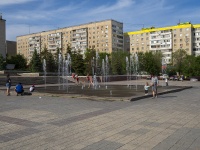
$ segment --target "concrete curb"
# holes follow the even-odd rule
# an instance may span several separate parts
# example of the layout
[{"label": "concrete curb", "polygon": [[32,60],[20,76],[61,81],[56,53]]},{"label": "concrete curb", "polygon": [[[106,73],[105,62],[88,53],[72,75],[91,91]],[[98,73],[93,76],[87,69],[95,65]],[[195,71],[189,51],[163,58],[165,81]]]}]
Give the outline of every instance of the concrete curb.
[{"label": "concrete curb", "polygon": [[[158,95],[161,95],[171,93],[180,92],[180,91],[188,89],[193,88],[193,86],[187,86],[185,87],[181,87],[177,89],[166,91],[158,93]],[[152,97],[152,94],[148,95],[147,95],[135,97],[131,98],[130,101],[135,101],[147,98]]]}]

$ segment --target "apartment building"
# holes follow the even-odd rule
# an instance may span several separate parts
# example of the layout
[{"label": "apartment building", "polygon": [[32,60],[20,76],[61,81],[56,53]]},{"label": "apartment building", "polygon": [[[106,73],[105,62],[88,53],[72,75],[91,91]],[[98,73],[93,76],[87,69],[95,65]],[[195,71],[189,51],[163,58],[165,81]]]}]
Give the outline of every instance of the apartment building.
[{"label": "apartment building", "polygon": [[152,27],[150,28],[142,28],[142,29],[138,31],[128,32],[124,34],[124,50],[129,51],[132,53],[140,52],[153,51],[153,52],[160,51],[162,52],[164,60],[167,64],[171,62],[172,57],[172,53],[179,49],[185,49],[189,55],[195,54],[193,55],[197,56],[200,55],[200,24],[198,24],[194,25],[189,22],[185,22],[187,23],[179,23],[178,25],[159,28]]},{"label": "apartment building", "polygon": [[103,20],[105,21],[91,22],[89,23],[76,26],[61,28],[53,30],[36,33],[20,36],[17,37],[17,53],[23,54],[29,60],[30,60],[35,49],[36,49],[39,54],[45,47],[49,50],[48,51],[54,54],[56,53],[58,48],[60,49],[62,54],[65,54],[67,50],[67,47],[69,44],[73,51],[77,51],[80,50],[82,54],[84,54],[86,49],[88,48],[97,50],[99,52],[104,52],[111,53],[112,51],[123,50],[123,23],[113,20]]},{"label": "apartment building", "polygon": [[6,57],[6,20],[2,19],[2,14],[0,14],[0,55],[1,53],[4,58]]}]

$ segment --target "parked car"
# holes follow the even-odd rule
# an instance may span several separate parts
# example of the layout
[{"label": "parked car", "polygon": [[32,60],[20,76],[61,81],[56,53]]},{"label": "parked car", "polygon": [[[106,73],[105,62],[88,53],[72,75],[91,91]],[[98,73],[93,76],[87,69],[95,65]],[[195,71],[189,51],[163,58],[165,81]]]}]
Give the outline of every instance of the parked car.
[{"label": "parked car", "polygon": [[168,80],[169,76],[166,74],[162,74],[164,75],[160,75],[159,78],[161,80],[163,80],[167,78]]},{"label": "parked car", "polygon": [[170,76],[169,79],[170,80],[174,80],[174,76]]},{"label": "parked car", "polygon": [[190,78],[190,81],[197,82],[199,80],[195,78]]},{"label": "parked car", "polygon": [[170,80],[174,80],[178,81],[179,79],[177,75],[172,75],[174,76],[170,76],[169,79]]},{"label": "parked car", "polygon": [[151,80],[151,76],[150,75],[146,77],[147,80]]}]

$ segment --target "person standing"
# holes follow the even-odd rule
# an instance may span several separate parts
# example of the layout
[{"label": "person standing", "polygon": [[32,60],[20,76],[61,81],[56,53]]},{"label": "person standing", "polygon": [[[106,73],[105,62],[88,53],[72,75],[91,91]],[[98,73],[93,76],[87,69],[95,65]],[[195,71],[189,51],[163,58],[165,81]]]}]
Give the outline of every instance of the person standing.
[{"label": "person standing", "polygon": [[145,85],[144,84],[145,95],[148,95],[148,88],[150,87],[147,81]]},{"label": "person standing", "polygon": [[153,98],[155,98],[156,97],[157,99],[157,88],[159,81],[158,83],[158,79],[157,76],[153,75],[151,80],[152,84],[152,90]]},{"label": "person standing", "polygon": [[11,75],[7,74],[6,84],[7,92],[7,96],[11,96],[10,95],[11,81],[10,76]]},{"label": "person standing", "polygon": [[167,87],[168,85],[168,80],[166,76],[165,81]]},{"label": "person standing", "polygon": [[88,88],[90,88],[90,83],[91,85],[90,78],[89,74],[87,74],[87,78],[86,76],[88,84]]},{"label": "person standing", "polygon": [[79,83],[79,77],[77,73],[75,77],[76,78],[77,86]]}]

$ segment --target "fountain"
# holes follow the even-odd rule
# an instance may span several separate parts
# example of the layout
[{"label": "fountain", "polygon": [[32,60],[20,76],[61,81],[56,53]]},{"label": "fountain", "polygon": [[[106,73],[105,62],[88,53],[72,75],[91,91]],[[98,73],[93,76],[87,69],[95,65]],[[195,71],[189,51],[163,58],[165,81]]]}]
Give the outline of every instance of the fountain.
[{"label": "fountain", "polygon": [[60,79],[61,73],[62,60],[62,56],[59,52],[58,59],[58,81],[59,87],[58,85],[59,89],[60,91],[61,78]]},{"label": "fountain", "polygon": [[69,52],[67,55],[67,60],[65,62],[65,71],[64,69],[65,73],[64,74],[66,79],[65,82],[66,80],[66,85],[67,91],[68,93],[68,88],[69,88],[68,84],[68,80],[67,77],[69,77],[71,73],[71,58]]},{"label": "fountain", "polygon": [[[91,62],[92,66],[93,80],[93,85],[94,89],[96,89],[98,85],[97,76],[96,78],[98,68],[98,64],[99,56],[98,52],[96,50],[96,60],[93,56],[93,58]],[[99,86],[100,88],[100,85]]]},{"label": "fountain", "polygon": [[126,66],[127,78],[127,87],[129,87],[129,81],[128,83],[129,77],[129,60],[127,56],[126,57]]},{"label": "fountain", "polygon": [[[68,82],[69,82],[67,77],[71,74],[71,58],[69,54],[68,53],[66,59],[61,57],[63,56],[61,54],[59,54],[58,61],[58,81],[59,85],[63,86],[63,90],[55,90],[58,86],[56,82],[54,86],[47,86],[46,88],[46,61],[44,58],[43,63],[44,78],[45,84],[45,89],[44,87],[38,88],[40,92],[46,92],[54,94],[72,94],[89,97],[89,98],[96,97],[102,98],[103,97],[107,98],[110,97],[110,99],[115,99],[117,98],[122,99],[126,97],[143,96],[144,96],[144,86],[140,84],[138,86],[138,76],[139,64],[138,55],[136,54],[130,56],[130,57],[126,56],[126,73],[128,85],[128,89],[126,83],[120,82],[120,84],[116,84],[108,83],[109,65],[108,56],[106,55],[105,59],[102,60],[102,69],[101,69],[103,77],[104,85],[106,88],[98,88],[98,91],[97,88],[100,85],[97,80],[97,76],[99,71],[98,64],[99,57],[98,53],[96,53],[96,57],[93,57],[91,61],[92,68],[93,84],[94,82],[93,90],[90,88],[84,88],[84,86],[83,85],[80,89],[80,86],[76,86],[73,83],[70,87]],[[133,74],[136,81],[134,81],[136,90],[137,91],[133,92],[133,86],[131,82],[133,78]],[[169,87],[163,87],[163,89],[159,89],[159,91],[163,91]],[[107,86],[108,84],[109,86],[109,90],[107,90]],[[63,76],[60,78],[61,74]],[[63,79],[61,82],[61,78]]]},{"label": "fountain", "polygon": [[138,76],[138,66],[139,68],[138,64],[139,66],[138,60],[138,56],[136,52],[135,54],[135,66],[136,80],[136,92],[137,90],[137,86],[138,82],[137,84]]},{"label": "fountain", "polygon": [[46,61],[47,60],[43,59],[43,66],[44,76],[43,74],[45,85],[45,90],[46,88],[46,73],[47,75],[46,68]]},{"label": "fountain", "polygon": [[108,56],[106,54],[106,58],[105,69],[105,77],[106,81],[105,79],[106,83],[106,90],[107,88],[108,77],[109,71],[109,63]]},{"label": "fountain", "polygon": [[105,76],[106,78],[105,73],[105,62],[103,58],[102,60],[102,77],[103,75],[102,79],[104,83],[104,87],[105,85]]},{"label": "fountain", "polygon": [[62,87],[63,91],[65,88],[65,81],[66,83],[65,76],[65,65],[66,61],[65,63],[65,58],[64,56],[62,63],[62,85],[63,89]]}]

